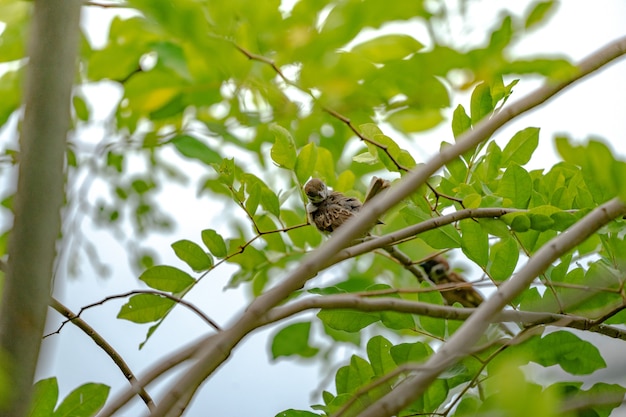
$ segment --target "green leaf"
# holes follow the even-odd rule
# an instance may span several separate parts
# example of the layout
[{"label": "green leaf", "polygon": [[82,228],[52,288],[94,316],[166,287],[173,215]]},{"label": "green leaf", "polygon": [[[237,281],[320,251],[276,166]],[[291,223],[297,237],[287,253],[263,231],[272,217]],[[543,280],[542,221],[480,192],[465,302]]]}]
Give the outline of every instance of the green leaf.
[{"label": "green leaf", "polygon": [[513,164],[508,167],[503,175],[498,188],[498,194],[511,202],[507,205],[505,199],[505,205],[517,208],[527,208],[532,192],[532,180],[528,172],[518,165]]},{"label": "green leaf", "polygon": [[271,159],[282,168],[290,169],[294,170],[296,163],[296,150],[295,143],[289,131],[286,129],[276,124],[271,124],[269,128],[275,135],[275,142],[271,149]]},{"label": "green leaf", "polygon": [[90,417],[95,415],[102,407],[105,403],[111,388],[103,384],[91,383],[87,383],[73,390],[61,403],[53,415],[53,417]]},{"label": "green leaf", "polygon": [[211,258],[200,246],[193,242],[185,239],[175,242],[171,245],[177,257],[186,263],[195,271],[203,271],[213,267],[213,262]]},{"label": "green leaf", "polygon": [[29,417],[46,417],[53,416],[57,402],[59,393],[57,379],[56,377],[39,380],[33,387],[33,397]]},{"label": "green leaf", "polygon": [[278,196],[269,188],[266,186],[261,188],[261,205],[270,213],[278,217],[280,214],[280,202]]},{"label": "green leaf", "polygon": [[417,363],[424,362],[433,352],[432,348],[425,343],[419,342],[413,343],[402,343],[391,347],[391,354],[396,364],[400,365],[411,362]]},{"label": "green leaf", "polygon": [[352,159],[354,162],[361,163],[369,165],[373,165],[379,162],[379,159],[377,155],[374,155],[369,152],[365,152],[354,156]]},{"label": "green leaf", "polygon": [[261,185],[257,182],[255,182],[247,185],[247,191],[248,197],[245,202],[245,208],[247,212],[248,212],[250,216],[254,216],[258,208],[261,198]]},{"label": "green leaf", "polygon": [[217,152],[213,150],[207,145],[198,139],[189,135],[180,135],[172,139],[171,142],[179,153],[184,156],[191,159],[195,159],[202,162],[207,165],[221,163],[223,159]]},{"label": "green leaf", "polygon": [[425,131],[435,127],[445,120],[440,110],[436,109],[427,109],[423,110],[412,108],[407,108],[392,113],[388,116],[387,120],[392,126],[401,131],[407,133],[413,133]]},{"label": "green leaf", "polygon": [[[446,321],[443,319],[424,315],[419,317],[419,322],[422,329],[432,335],[443,339],[445,337]],[[427,292],[418,293],[419,301],[437,305],[445,305],[442,294],[437,291],[427,291]],[[431,284],[425,282],[420,284],[420,288],[424,289],[428,288],[432,288]]]},{"label": "green leaf", "polygon": [[531,227],[531,222],[529,217],[527,213],[508,213],[500,218],[509,225],[513,231],[522,233],[528,231]]},{"label": "green leaf", "polygon": [[478,265],[482,267],[486,267],[489,259],[489,236],[479,223],[472,219],[468,219],[460,221],[461,236],[461,247],[464,254]]},{"label": "green leaf", "polygon": [[335,163],[333,158],[333,154],[327,149],[322,147],[317,147],[317,157],[315,167],[316,176],[327,181],[335,178]]},{"label": "green leaf", "polygon": [[175,301],[155,294],[138,294],[131,297],[127,303],[122,306],[116,318],[127,320],[140,324],[154,322],[163,318],[168,311],[174,306]]},{"label": "green leaf", "polygon": [[80,120],[85,121],[89,120],[89,109],[85,100],[82,96],[78,95],[73,95],[72,100],[73,106],[77,116]]},{"label": "green leaf", "polygon": [[300,183],[304,183],[313,175],[317,159],[317,146],[312,142],[305,145],[300,151],[296,159],[295,168],[296,175]]},{"label": "green leaf", "polygon": [[[444,249],[457,248],[461,247],[462,243],[461,237],[453,225],[449,224],[423,233],[420,236],[427,244],[436,249]],[[401,213],[405,219],[406,223],[410,225],[417,224],[423,221],[429,220],[431,217],[420,209],[413,206],[407,206],[401,209]]]},{"label": "green leaf", "polygon": [[363,312],[352,310],[337,309],[335,310],[322,310],[316,315],[324,324],[333,329],[338,330],[342,330],[348,332],[356,332],[380,320],[380,314]]},{"label": "green leaf", "polygon": [[215,257],[222,258],[227,255],[227,251],[225,243],[223,237],[214,230],[210,229],[206,229],[201,232],[201,237],[204,244]]},{"label": "green leaf", "polygon": [[278,413],[275,417],[320,417],[320,415],[308,411],[289,409]]},{"label": "green leaf", "polygon": [[605,368],[606,364],[597,347],[591,343],[581,339],[572,333],[567,331],[557,331],[548,334],[536,342],[537,344],[534,350],[536,356],[535,360],[543,366],[560,365],[563,370],[574,375],[588,375],[599,369]]},{"label": "green leaf", "polygon": [[355,355],[351,357],[350,365],[342,367],[337,371],[335,383],[336,383],[337,394],[352,393],[364,385],[370,383],[374,375],[373,369],[367,361]]},{"label": "green leaf", "polygon": [[462,134],[471,129],[472,121],[470,117],[467,114],[463,106],[459,104],[455,110],[454,110],[452,122],[452,130],[455,140],[459,138]]},{"label": "green leaf", "polygon": [[524,25],[526,29],[530,28],[544,21],[549,14],[555,9],[556,3],[555,1],[543,1],[535,4],[533,8],[528,15],[525,20],[525,24]]},{"label": "green leaf", "polygon": [[378,335],[370,339],[367,344],[367,353],[373,370],[376,376],[382,376],[392,371],[397,367],[391,355],[390,350],[392,346],[391,342],[382,336]]},{"label": "green leaf", "polygon": [[309,344],[311,322],[302,322],[289,325],[280,330],[273,338],[271,346],[272,356],[275,359],[281,356],[290,356],[295,355],[307,358],[316,355],[319,349],[311,347]]},{"label": "green leaf", "polygon": [[494,109],[490,88],[488,84],[483,82],[476,86],[472,93],[470,105],[471,113],[471,120],[473,125],[476,125],[481,119],[490,114],[491,114]]},{"label": "green leaf", "polygon": [[512,238],[508,238],[494,244],[491,248],[489,254],[489,258],[490,260],[487,268],[488,272],[492,278],[497,281],[502,281],[509,278],[513,273],[517,264],[519,256],[519,250],[516,243]]},{"label": "green leaf", "polygon": [[387,61],[401,59],[422,49],[425,46],[412,37],[407,35],[384,35],[368,40],[353,47],[352,52],[363,56],[371,61],[378,63],[383,63]]},{"label": "green leaf", "polygon": [[539,137],[539,128],[529,127],[516,133],[506,145],[502,152],[502,166],[506,167],[511,163],[522,165],[527,164],[538,145]]},{"label": "green leaf", "polygon": [[158,290],[176,293],[183,291],[193,284],[195,281],[189,274],[175,267],[163,265],[159,265],[148,269],[142,273],[139,279],[146,283],[150,287]]}]

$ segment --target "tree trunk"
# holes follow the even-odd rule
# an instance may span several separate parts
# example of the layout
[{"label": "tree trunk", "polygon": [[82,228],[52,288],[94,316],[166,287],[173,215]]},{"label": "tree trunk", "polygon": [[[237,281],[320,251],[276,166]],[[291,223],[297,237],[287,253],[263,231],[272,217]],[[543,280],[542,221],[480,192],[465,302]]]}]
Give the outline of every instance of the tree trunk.
[{"label": "tree trunk", "polygon": [[76,0],[36,0],[30,34],[29,55],[26,71],[26,84],[23,98],[24,112],[20,142],[20,160],[15,203],[15,217],[9,245],[9,256],[0,310],[0,349],[8,358],[8,375],[11,386],[10,399],[3,407],[2,416],[24,416],[29,412],[31,393],[50,294],[56,243],[60,232],[60,211],[64,198],[64,160],[66,137],[70,122],[70,99],[76,64],[80,2]]}]

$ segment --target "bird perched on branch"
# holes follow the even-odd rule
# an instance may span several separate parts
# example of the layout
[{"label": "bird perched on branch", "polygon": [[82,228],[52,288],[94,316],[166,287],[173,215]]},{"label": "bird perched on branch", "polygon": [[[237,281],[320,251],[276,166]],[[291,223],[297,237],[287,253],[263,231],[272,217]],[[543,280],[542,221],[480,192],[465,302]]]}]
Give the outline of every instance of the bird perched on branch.
[{"label": "bird perched on branch", "polygon": [[307,207],[308,214],[312,222],[321,232],[332,233],[348,219],[359,212],[362,206],[376,195],[390,186],[390,182],[374,176],[371,182],[363,204],[358,199],[354,197],[349,197],[340,192],[329,190],[325,183],[318,178],[314,178],[308,181],[304,186],[304,190],[309,200]]},{"label": "bird perched on branch", "polygon": [[478,307],[484,299],[465,279],[455,272],[451,270],[448,261],[442,256],[437,256],[432,259],[420,264],[429,278],[436,284],[450,284],[451,289],[443,289],[441,293],[446,302],[451,305],[458,302],[465,307]]}]

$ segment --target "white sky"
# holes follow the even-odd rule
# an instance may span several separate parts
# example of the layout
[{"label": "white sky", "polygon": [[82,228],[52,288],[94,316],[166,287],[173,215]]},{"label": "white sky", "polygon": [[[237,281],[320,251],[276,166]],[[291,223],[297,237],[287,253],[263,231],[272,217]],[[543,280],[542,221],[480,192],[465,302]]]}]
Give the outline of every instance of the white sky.
[{"label": "white sky", "polygon": [[[319,363],[284,360],[268,364],[268,331],[261,331],[246,339],[235,351],[228,362],[206,383],[185,416],[203,417],[209,414],[232,417],[245,416],[272,416],[287,408],[307,409],[312,402],[311,396],[326,371]],[[498,133],[499,140],[505,140],[518,130],[528,126],[541,126],[540,149],[537,154],[546,157],[532,161],[532,167],[550,167],[555,161],[551,138],[555,132],[569,132],[573,137],[582,139],[592,135],[605,138],[619,155],[626,156],[626,122],[624,100],[626,96],[626,60],[621,60],[508,126]],[[626,33],[626,2],[619,0],[592,2],[565,1],[548,25],[521,40],[515,50],[521,55],[562,54],[577,60]],[[84,313],[83,318],[113,344],[138,376],[166,353],[210,331],[197,317],[183,308],[176,308],[142,351],[137,351],[137,345],[143,340],[148,327],[114,319],[123,301],[113,301]],[[60,334],[47,339],[44,345],[48,364],[40,369],[39,377],[58,376],[61,397],[84,382],[101,382],[112,386],[112,395],[127,389],[128,384],[111,360],[80,331],[69,325]],[[87,231],[89,238],[97,244],[104,261],[112,266],[113,273],[110,279],[98,279],[85,265],[83,277],[73,280],[64,280],[64,288],[57,289],[57,296],[73,310],[111,295],[140,287],[135,275],[128,270],[124,249],[108,234],[93,229]],[[163,208],[173,214],[180,223],[172,235],[151,237],[151,244],[161,256],[162,263],[182,266],[169,248],[170,243],[183,238],[199,241],[201,229],[218,228],[221,205],[196,196],[193,187],[172,187],[161,201]],[[241,291],[222,291],[233,269],[221,268],[206,278],[187,298],[224,326],[244,306],[245,298]],[[471,4],[477,27],[486,23],[503,4],[522,11],[528,2],[488,0]],[[439,139],[453,140],[448,125],[416,140],[415,151],[423,156],[437,148]],[[102,23],[113,11],[91,8],[85,12],[85,24],[97,39],[103,39]],[[516,86],[514,100],[536,84],[522,82]],[[49,330],[54,330],[59,321],[58,315],[51,310]],[[138,406],[122,415],[134,416],[145,413],[145,408]],[[111,102],[111,93],[100,91],[97,102]],[[100,106],[96,109],[101,115],[106,114],[106,107]],[[153,396],[157,402],[160,395],[152,389]]]}]

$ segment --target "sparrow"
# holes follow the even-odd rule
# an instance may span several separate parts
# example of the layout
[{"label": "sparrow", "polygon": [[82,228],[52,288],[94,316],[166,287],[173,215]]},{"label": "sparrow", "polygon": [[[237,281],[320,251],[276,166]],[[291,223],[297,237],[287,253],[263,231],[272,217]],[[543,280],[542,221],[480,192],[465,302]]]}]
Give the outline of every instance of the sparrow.
[{"label": "sparrow", "polygon": [[313,178],[305,184],[304,189],[306,195],[309,201],[307,205],[307,212],[312,223],[321,231],[327,233],[332,233],[348,219],[358,213],[361,209],[364,203],[366,203],[374,196],[390,186],[390,182],[377,177],[373,177],[363,204],[356,197],[349,197],[340,192],[329,190],[325,183],[317,178]]},{"label": "sparrow", "polygon": [[[466,284],[468,283],[462,276],[451,270],[448,262],[443,256],[437,256],[432,259],[421,263],[420,265],[428,277],[436,284]],[[443,297],[450,306],[456,302],[466,307],[478,307],[484,299],[473,287],[469,286],[459,287],[459,288],[441,291]]]}]

